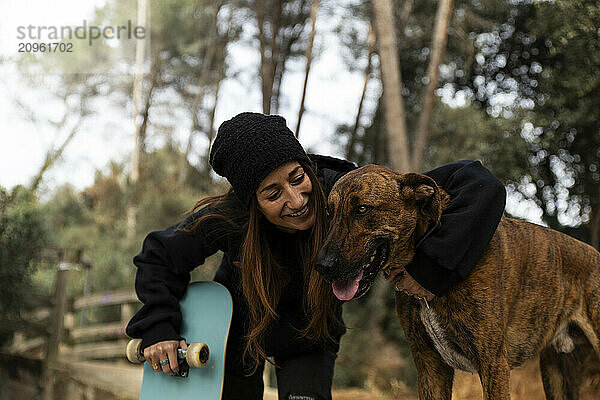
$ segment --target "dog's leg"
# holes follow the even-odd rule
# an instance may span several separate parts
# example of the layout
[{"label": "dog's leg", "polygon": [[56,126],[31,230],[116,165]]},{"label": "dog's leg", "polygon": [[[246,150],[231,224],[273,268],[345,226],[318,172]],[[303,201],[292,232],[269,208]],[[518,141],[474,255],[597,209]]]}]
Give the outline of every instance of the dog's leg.
[{"label": "dog's leg", "polygon": [[547,400],[577,400],[579,397],[579,387],[581,383],[577,376],[581,374],[581,366],[576,361],[573,354],[557,353],[553,347],[548,347],[540,353],[540,370],[545,394]]},{"label": "dog's leg", "polygon": [[501,351],[496,353],[498,357],[487,357],[481,360],[479,374],[483,390],[485,400],[510,400],[510,370],[507,359],[499,354],[503,354],[504,353]]},{"label": "dog's leg", "polygon": [[585,309],[585,313],[587,317],[588,324],[593,332],[593,334],[584,331],[590,343],[594,348],[598,357],[600,357],[600,283],[600,257],[597,252],[594,255],[594,259],[593,264],[597,266],[588,280],[588,285],[585,291],[585,301],[586,305]]},{"label": "dog's leg", "polygon": [[419,396],[419,400],[451,400],[452,394],[452,385],[454,374],[454,369],[444,363],[441,357],[434,347],[425,329],[418,316],[418,303],[402,294],[396,294],[396,305],[397,313],[413,358],[416,366]]},{"label": "dog's leg", "polygon": [[412,352],[417,371],[418,388],[420,400],[450,400],[452,396],[452,385],[454,374],[454,369],[445,364],[441,359],[433,347],[429,347],[425,350],[422,346],[417,353]]}]

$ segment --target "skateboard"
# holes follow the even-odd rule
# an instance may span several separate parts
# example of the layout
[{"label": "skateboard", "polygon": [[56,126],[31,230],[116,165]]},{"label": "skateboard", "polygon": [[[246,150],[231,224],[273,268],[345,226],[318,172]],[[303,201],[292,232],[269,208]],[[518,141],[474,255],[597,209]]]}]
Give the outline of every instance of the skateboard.
[{"label": "skateboard", "polygon": [[141,339],[133,339],[128,343],[126,353],[128,360],[134,363],[144,363],[140,400],[220,400],[222,394],[226,345],[232,316],[232,299],[228,290],[217,282],[192,282],[180,302],[183,319],[181,335],[188,344],[188,350],[178,349],[179,376],[171,376],[155,371],[145,360],[140,350]]}]

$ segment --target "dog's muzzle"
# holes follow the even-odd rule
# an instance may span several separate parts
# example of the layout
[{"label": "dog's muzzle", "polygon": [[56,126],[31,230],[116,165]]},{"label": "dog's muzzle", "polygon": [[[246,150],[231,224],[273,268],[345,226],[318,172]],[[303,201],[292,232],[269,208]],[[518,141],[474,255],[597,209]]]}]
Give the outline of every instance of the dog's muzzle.
[{"label": "dog's muzzle", "polygon": [[315,268],[324,278],[330,284],[336,277],[336,268],[339,263],[339,258],[332,254],[327,252],[321,251],[318,256],[316,262]]}]

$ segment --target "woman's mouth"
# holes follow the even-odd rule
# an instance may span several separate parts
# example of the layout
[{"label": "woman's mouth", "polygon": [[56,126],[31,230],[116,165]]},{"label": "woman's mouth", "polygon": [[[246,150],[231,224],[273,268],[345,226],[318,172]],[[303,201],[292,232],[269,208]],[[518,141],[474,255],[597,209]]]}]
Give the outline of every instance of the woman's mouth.
[{"label": "woman's mouth", "polygon": [[302,217],[308,214],[309,208],[309,202],[307,202],[305,206],[300,209],[299,211],[289,214],[285,215],[287,217],[297,218],[298,217]]}]

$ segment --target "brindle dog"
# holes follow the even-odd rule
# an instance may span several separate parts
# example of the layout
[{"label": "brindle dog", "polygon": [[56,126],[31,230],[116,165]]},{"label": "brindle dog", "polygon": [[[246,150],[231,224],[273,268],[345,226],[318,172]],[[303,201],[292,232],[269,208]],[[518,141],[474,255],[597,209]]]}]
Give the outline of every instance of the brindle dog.
[{"label": "brindle dog", "polygon": [[[538,355],[547,399],[576,399],[584,366],[597,362],[600,332],[600,254],[592,247],[568,236],[544,227],[503,217],[485,253],[468,278],[451,289],[449,293],[426,304],[401,293],[396,294],[397,315],[404,330],[418,373],[419,399],[438,400],[451,398],[454,368],[479,374],[485,399],[509,399],[509,370]],[[332,213],[332,225],[317,261],[317,270],[332,283],[335,294],[342,299],[359,297],[368,291],[380,269],[386,274],[401,274],[414,255],[416,246],[431,225],[440,219],[441,214],[449,202],[449,196],[429,177],[415,173],[400,174],[381,167],[370,165],[350,172],[338,181],[329,195],[329,208]]]}]

